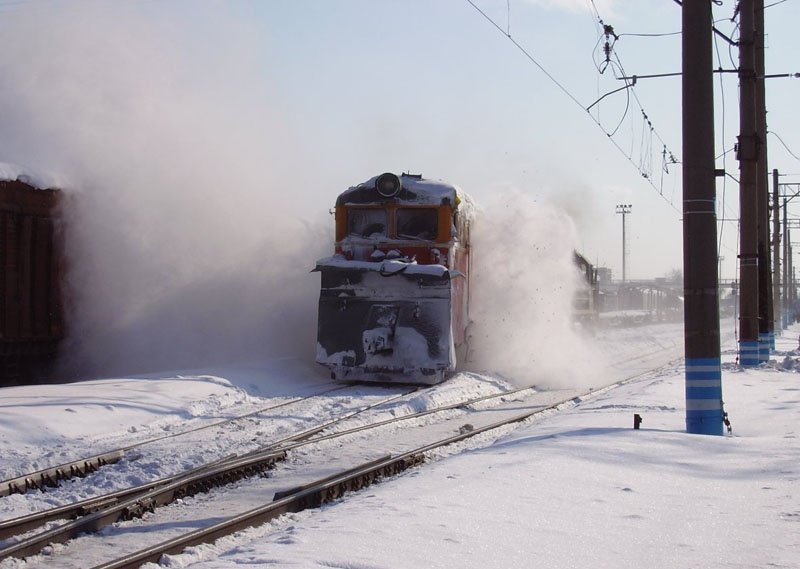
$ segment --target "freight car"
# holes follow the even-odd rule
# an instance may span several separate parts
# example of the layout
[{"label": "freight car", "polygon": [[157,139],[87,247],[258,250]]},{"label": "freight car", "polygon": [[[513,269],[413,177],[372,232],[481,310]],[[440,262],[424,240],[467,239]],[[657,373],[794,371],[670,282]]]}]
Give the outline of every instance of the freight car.
[{"label": "freight car", "polygon": [[575,250],[573,260],[575,265],[581,273],[583,277],[582,285],[576,291],[573,298],[573,320],[584,325],[595,325],[599,317],[599,290],[598,271],[589,261]]},{"label": "freight car", "polygon": [[329,368],[333,379],[341,381],[366,381],[432,384],[440,382],[466,358],[468,342],[466,330],[469,320],[470,229],[474,216],[472,202],[460,189],[447,183],[424,179],[419,175],[384,173],[349,189],[337,197],[335,211],[335,255],[318,261],[314,270],[321,273],[318,326],[317,362]]},{"label": "freight car", "polygon": [[0,179],[0,384],[27,383],[38,378],[55,356],[64,331],[61,296],[61,258],[55,213],[59,199],[59,190],[39,189],[21,179],[8,180]]}]

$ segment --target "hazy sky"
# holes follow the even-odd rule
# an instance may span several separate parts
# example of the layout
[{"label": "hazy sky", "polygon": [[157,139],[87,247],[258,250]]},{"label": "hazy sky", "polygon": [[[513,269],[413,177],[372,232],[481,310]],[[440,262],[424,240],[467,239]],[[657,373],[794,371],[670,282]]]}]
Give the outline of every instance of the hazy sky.
[{"label": "hazy sky", "polygon": [[[681,160],[679,78],[639,80],[634,94],[622,91],[603,97],[624,84],[614,76],[680,72],[680,7],[671,0],[475,0],[482,13],[466,0],[304,0],[207,2],[196,0],[0,0],[0,159],[64,181],[68,264],[68,341],[64,351],[80,375],[174,368],[269,355],[313,358],[319,279],[309,272],[315,260],[332,252],[333,224],[329,213],[340,191],[380,173],[408,171],[459,185],[484,206],[474,251],[483,300],[475,303],[488,339],[518,338],[520,345],[501,341],[511,357],[489,346],[489,356],[501,354],[507,365],[518,355],[523,368],[556,350],[541,343],[568,319],[572,247],[621,276],[621,219],[614,206],[630,203],[628,278],[660,277],[682,267],[681,165],[663,166],[664,147]],[[800,72],[797,32],[800,0],[786,0],[768,8],[767,73]],[[768,86],[769,126],[799,155],[798,79],[772,79]],[[717,81],[718,155],[732,148],[737,134],[737,79],[725,73]],[[769,137],[770,167],[795,175],[783,181],[800,181],[800,166],[774,137]],[[737,223],[725,222],[722,234],[723,278],[735,277]],[[720,218],[737,218],[738,185],[730,177],[719,181]],[[713,8],[720,30],[735,36],[734,2],[726,0]],[[608,63],[598,16],[619,35]],[[733,69],[738,55],[718,39],[719,66]],[[738,178],[738,166],[730,152],[717,164]]]},{"label": "hazy sky", "polygon": [[[680,63],[680,36],[643,37],[632,34],[669,34],[680,31],[680,7],[671,0],[481,0],[474,2],[564,87],[560,88],[466,0],[295,0],[211,2],[188,0],[94,2],[31,0],[1,0],[0,25],[11,26],[26,13],[37,13],[39,34],[54,36],[49,45],[58,53],[69,39],[58,34],[63,22],[75,33],[102,33],[98,28],[124,28],[129,17],[161,40],[146,40],[141,49],[162,51],[165,60],[174,61],[179,81],[207,72],[226,94],[259,92],[280,140],[270,151],[270,161],[297,172],[298,187],[286,188],[324,213],[342,188],[383,171],[410,171],[456,183],[478,199],[508,187],[518,188],[536,199],[557,201],[573,216],[578,227],[581,251],[592,261],[621,273],[621,216],[614,211],[617,203],[633,204],[627,223],[629,242],[628,277],[658,277],[681,267],[680,165],[662,171],[663,143],[680,160],[680,78],[640,79],[631,98],[624,91],[608,96],[591,110],[601,129],[583,109],[606,93],[621,86],[619,62],[628,75],[678,72]],[[800,72],[796,26],[800,19],[800,1],[788,0],[767,8],[767,73]],[[774,78],[768,83],[769,125],[796,154],[800,154],[800,121],[795,110],[800,80]],[[732,148],[737,132],[737,79],[729,73],[717,81],[717,154]],[[722,237],[723,277],[734,277],[737,236],[736,223],[726,223]],[[770,167],[800,174],[800,166],[773,135],[769,137]],[[619,35],[610,65],[604,63],[598,15]],[[26,161],[32,168],[58,167],[20,153],[13,143],[0,146],[0,161]],[[735,37],[735,24],[730,22],[736,3],[728,0],[713,8],[719,29]],[[718,188],[725,201],[724,218],[736,217],[737,184],[730,178]],[[116,65],[107,55],[88,49],[79,55],[99,71],[92,78],[102,83],[105,66]],[[731,70],[738,54],[718,38],[719,65]],[[214,99],[230,113],[252,113],[234,96]],[[226,133],[215,133],[232,153],[248,142]],[[137,61],[137,36],[131,33],[125,55]],[[148,84],[147,68],[135,65],[127,71]],[[724,167],[738,178],[738,165],[729,152]],[[249,54],[228,76],[226,66],[237,65],[230,53]],[[656,130],[652,135],[639,102]],[[0,58],[14,58],[6,49]],[[126,70],[112,69],[114,77]]]},{"label": "hazy sky", "polygon": [[[621,86],[619,62],[630,76],[680,71],[680,36],[642,37],[631,34],[669,34],[680,31],[681,8],[672,0],[558,1],[483,0],[474,2],[563,86],[563,91],[466,0],[366,1],[261,2],[252,16],[263,25],[270,74],[293,131],[311,136],[317,165],[343,184],[359,177],[357,172],[405,169],[451,180],[480,198],[505,186],[514,186],[535,197],[557,201],[573,215],[580,233],[581,248],[591,260],[621,273],[621,216],[616,214],[615,204],[633,204],[627,222],[629,242],[628,277],[657,277],[681,266],[681,168],[676,164],[663,173],[662,146],[681,159],[680,78],[641,79],[635,88],[639,101],[623,92],[608,96],[592,109],[602,129],[583,110],[603,95]],[[795,32],[800,19],[799,0],[790,0],[767,8],[767,73],[800,72],[800,45]],[[796,111],[800,87],[798,79],[771,79],[768,85],[769,125],[796,155],[800,155],[800,120]],[[738,130],[738,96],[736,75],[726,74],[716,81],[717,155],[733,148]],[[738,235],[735,221],[722,227],[723,278],[734,278]],[[729,177],[719,183],[719,218],[737,218],[738,185]],[[800,174],[800,166],[773,135],[769,138],[770,168]],[[611,64],[605,68],[597,14],[619,34]],[[732,18],[736,2],[728,0],[713,8],[719,29],[733,38],[737,34]],[[737,52],[717,37],[715,64],[729,70],[739,61]],[[738,165],[731,152],[717,164],[738,179]],[[656,131],[654,136],[642,115],[642,108]]]},{"label": "hazy sky", "polygon": [[[185,0],[96,2],[31,0],[0,0],[0,27],[28,27],[42,50],[53,49],[52,67],[68,56],[76,34],[104,38],[74,54],[96,72],[82,85],[88,90],[114,80],[127,72],[129,83],[155,99],[163,76],[174,72],[179,82],[207,73],[205,85],[224,114],[251,113],[256,92],[269,116],[273,147],[264,151],[264,166],[298,174],[288,191],[325,213],[340,190],[382,171],[410,171],[459,184],[478,199],[512,186],[540,200],[553,200],[568,210],[578,227],[581,251],[592,261],[621,273],[621,216],[614,211],[617,203],[633,204],[628,223],[630,278],[660,276],[681,267],[680,165],[669,165],[669,173],[662,173],[662,140],[677,158],[681,157],[679,78],[639,80],[632,98],[623,91],[607,97],[592,109],[602,128],[582,109],[621,85],[619,62],[628,75],[678,72],[680,61],[680,36],[642,37],[631,34],[669,34],[680,30],[680,7],[672,0],[479,0],[475,3],[563,86],[563,91],[466,0],[315,0],[203,2]],[[767,73],[800,72],[800,47],[795,28],[800,19],[800,0],[787,0],[767,8]],[[795,110],[800,80],[774,78],[768,83],[769,125],[796,154],[800,154],[800,121]],[[729,73],[717,82],[717,154],[732,148],[737,132],[737,80]],[[7,138],[0,147],[0,159],[42,169],[59,169],[58,165]],[[734,277],[737,236],[735,223],[726,223],[722,239],[723,277]],[[800,174],[800,166],[773,135],[769,137],[770,168]],[[611,65],[604,66],[598,15],[618,33]],[[735,24],[730,22],[736,2],[728,0],[713,8],[720,30],[735,37]],[[731,179],[719,184],[720,199],[725,194],[724,218],[736,217],[737,184]],[[731,69],[738,56],[721,40],[716,41],[723,69]],[[3,64],[27,65],[23,47],[0,53]],[[247,141],[215,131],[228,152],[237,152]],[[114,40],[129,61],[115,62],[101,45]],[[138,62],[149,60],[172,63],[151,69],[159,78],[148,77],[148,67]],[[738,165],[729,152],[725,168],[738,178]],[[650,135],[639,101],[660,138]],[[117,30],[142,29],[146,37]]]}]

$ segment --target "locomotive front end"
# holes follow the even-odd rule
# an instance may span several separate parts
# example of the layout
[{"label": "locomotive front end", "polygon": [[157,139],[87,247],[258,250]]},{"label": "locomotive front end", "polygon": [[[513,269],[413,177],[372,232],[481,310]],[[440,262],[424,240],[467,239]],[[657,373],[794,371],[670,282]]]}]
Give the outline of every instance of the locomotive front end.
[{"label": "locomotive front end", "polygon": [[457,352],[465,343],[467,259],[467,246],[456,235],[457,212],[460,199],[455,188],[446,184],[424,180],[418,176],[383,174],[352,188],[340,195],[336,205],[336,240],[334,256],[318,261],[314,270],[321,273],[318,328],[317,362],[329,368],[334,379],[342,381],[368,381],[434,384],[442,381],[457,366]]}]

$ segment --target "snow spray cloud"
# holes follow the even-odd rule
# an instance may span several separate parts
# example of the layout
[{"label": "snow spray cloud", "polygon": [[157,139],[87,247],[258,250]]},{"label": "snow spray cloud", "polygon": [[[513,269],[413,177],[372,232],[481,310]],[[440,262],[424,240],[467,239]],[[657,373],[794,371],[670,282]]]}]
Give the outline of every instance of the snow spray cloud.
[{"label": "snow spray cloud", "polygon": [[320,220],[300,222],[301,208],[326,212],[326,204],[304,194],[304,188],[325,185],[305,179],[306,173],[289,175],[286,154],[292,138],[269,107],[270,93],[264,81],[255,26],[225,2],[206,6],[193,2],[190,18],[158,3],[56,2],[5,12],[0,23],[0,159],[37,170],[61,173],[69,183],[64,215],[68,234],[68,369],[77,375],[141,372],[181,368],[266,355],[313,357],[318,279],[307,273],[330,246],[330,233]]},{"label": "snow spray cloud", "polygon": [[519,385],[545,385],[551,387],[577,387],[599,384],[603,358],[592,345],[573,325],[571,315],[573,296],[579,286],[584,286],[573,259],[577,236],[572,221],[562,210],[552,205],[540,203],[518,190],[506,190],[498,193],[480,208],[474,228],[471,308],[472,368],[500,373]]}]

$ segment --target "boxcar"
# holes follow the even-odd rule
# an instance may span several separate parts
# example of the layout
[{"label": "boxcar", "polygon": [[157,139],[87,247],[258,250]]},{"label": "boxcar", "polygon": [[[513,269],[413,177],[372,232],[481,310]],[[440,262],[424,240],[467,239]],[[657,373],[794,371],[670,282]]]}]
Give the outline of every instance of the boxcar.
[{"label": "boxcar", "polygon": [[56,211],[60,191],[52,189],[40,189],[19,180],[0,180],[0,384],[26,383],[40,379],[55,356],[64,332],[61,292],[61,251]]}]

